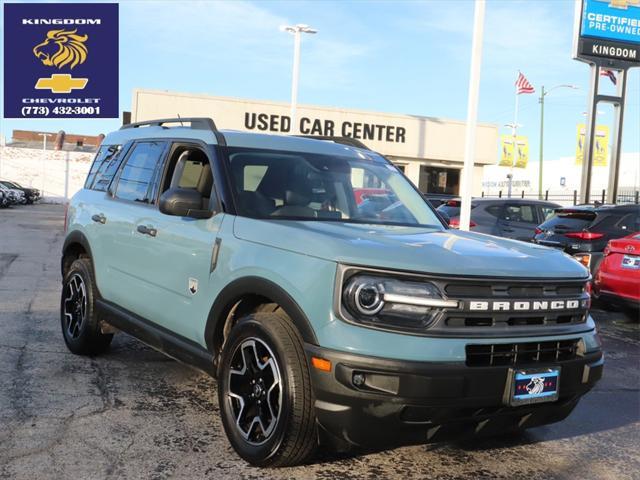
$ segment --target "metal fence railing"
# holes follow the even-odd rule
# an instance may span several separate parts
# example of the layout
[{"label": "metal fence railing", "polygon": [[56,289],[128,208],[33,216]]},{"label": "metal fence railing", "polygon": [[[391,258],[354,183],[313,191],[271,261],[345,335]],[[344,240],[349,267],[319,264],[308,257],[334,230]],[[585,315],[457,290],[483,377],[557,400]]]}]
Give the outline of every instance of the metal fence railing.
[{"label": "metal fence railing", "polygon": [[[541,197],[536,193],[531,193],[523,191],[512,191],[511,198],[534,199],[542,199],[548,201],[576,205],[580,204],[580,196],[578,191],[574,190],[570,193],[551,193],[547,189]],[[640,204],[640,190],[632,189],[619,189],[615,203],[618,204]],[[592,192],[590,196],[592,203],[598,203],[602,204],[606,203],[606,190],[596,192]],[[481,196],[484,198],[507,198],[507,192],[500,190],[496,193],[487,193],[483,191]]]}]

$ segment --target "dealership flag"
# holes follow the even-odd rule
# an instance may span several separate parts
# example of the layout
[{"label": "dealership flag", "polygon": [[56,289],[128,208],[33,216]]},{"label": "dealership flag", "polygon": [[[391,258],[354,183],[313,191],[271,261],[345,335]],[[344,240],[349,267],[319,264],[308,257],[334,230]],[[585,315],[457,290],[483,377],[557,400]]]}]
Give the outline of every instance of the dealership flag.
[{"label": "dealership flag", "polygon": [[518,77],[515,83],[517,94],[530,94],[535,92],[534,88],[529,82],[523,74],[520,71]]},{"label": "dealership flag", "polygon": [[612,70],[601,68],[600,71],[600,75],[608,77],[615,86],[617,84],[617,80],[615,74]]}]

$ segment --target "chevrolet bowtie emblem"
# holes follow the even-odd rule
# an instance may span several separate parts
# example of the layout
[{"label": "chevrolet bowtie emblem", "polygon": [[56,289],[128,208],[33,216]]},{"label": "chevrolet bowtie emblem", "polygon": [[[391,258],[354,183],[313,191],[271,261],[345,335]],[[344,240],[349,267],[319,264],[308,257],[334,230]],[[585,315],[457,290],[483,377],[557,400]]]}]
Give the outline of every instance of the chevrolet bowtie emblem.
[{"label": "chevrolet bowtie emblem", "polygon": [[71,93],[72,90],[79,89],[84,89],[88,82],[88,78],[74,78],[69,74],[52,74],[50,78],[39,78],[35,86],[36,89],[49,89],[53,93]]}]

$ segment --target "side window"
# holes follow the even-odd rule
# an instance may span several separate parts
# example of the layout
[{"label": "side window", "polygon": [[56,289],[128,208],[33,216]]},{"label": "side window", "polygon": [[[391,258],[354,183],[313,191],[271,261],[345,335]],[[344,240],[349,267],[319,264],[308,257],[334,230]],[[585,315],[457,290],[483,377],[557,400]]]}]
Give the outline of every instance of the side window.
[{"label": "side window", "polygon": [[531,205],[518,205],[512,204],[505,207],[503,219],[509,221],[516,222],[533,223],[537,223],[535,214],[534,209]]},{"label": "side window", "polygon": [[172,152],[166,167],[166,173],[161,192],[163,192],[170,188],[194,189],[199,191],[205,199],[209,198],[212,192],[213,184],[213,175],[211,165],[206,153],[200,148],[196,146],[178,145]]},{"label": "side window", "polygon": [[556,210],[552,207],[542,206],[540,207],[541,217],[541,223],[544,222],[554,215],[555,211]]},{"label": "side window", "polygon": [[114,193],[115,197],[120,199],[144,203],[153,203],[149,193],[149,187],[153,180],[156,167],[159,165],[162,154],[165,148],[164,142],[142,142],[135,145],[132,152],[128,157],[119,177]]},{"label": "side window", "polygon": [[99,148],[86,180],[84,188],[101,191],[105,191],[119,165],[119,157],[122,149],[121,145],[104,145]]},{"label": "side window", "polygon": [[619,229],[631,233],[639,231],[640,227],[640,215],[635,213],[631,213],[622,217],[622,219],[615,225]]},{"label": "side window", "polygon": [[486,212],[495,217],[500,218],[500,217],[502,213],[502,205],[492,205],[485,208]]}]

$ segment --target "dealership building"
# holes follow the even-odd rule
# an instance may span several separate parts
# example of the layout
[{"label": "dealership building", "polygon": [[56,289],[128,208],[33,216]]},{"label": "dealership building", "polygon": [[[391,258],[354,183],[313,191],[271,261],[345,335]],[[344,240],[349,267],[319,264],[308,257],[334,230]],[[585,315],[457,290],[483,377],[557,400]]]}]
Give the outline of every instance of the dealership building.
[{"label": "dealership building", "polygon": [[[393,114],[303,105],[298,105],[296,115],[299,135],[348,137],[356,139],[393,161],[423,192],[436,193],[459,194],[460,174],[463,162],[465,122],[431,117],[400,114]],[[157,118],[186,117],[212,117],[218,128],[274,134],[291,134],[290,105],[286,103],[140,89],[133,91],[131,121],[135,122]],[[496,163],[498,135],[498,125],[480,123],[477,128],[475,160],[473,178],[473,195],[480,195],[482,188],[483,166]]]}]

